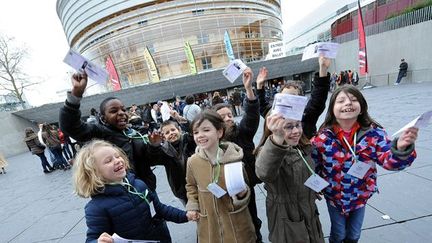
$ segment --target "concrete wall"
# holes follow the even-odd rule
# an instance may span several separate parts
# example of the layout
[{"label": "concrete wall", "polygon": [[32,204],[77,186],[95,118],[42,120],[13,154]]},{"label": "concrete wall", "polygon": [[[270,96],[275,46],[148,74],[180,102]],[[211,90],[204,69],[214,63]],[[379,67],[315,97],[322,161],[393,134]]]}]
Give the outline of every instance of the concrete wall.
[{"label": "concrete wall", "polygon": [[0,112],[0,152],[4,154],[5,157],[13,156],[28,151],[27,145],[23,142],[24,136],[24,129],[27,127],[34,127],[36,132],[36,126],[27,120],[16,116],[10,113],[6,112]]},{"label": "concrete wall", "polygon": [[[367,49],[369,69],[369,75],[373,85],[384,85],[393,84],[396,79],[401,58],[405,58],[409,66],[408,71],[408,77],[401,82],[419,82],[432,81],[432,50],[431,46],[432,32],[432,21],[428,21],[422,23],[395,30],[373,35],[367,37]],[[342,70],[358,70],[358,39],[341,44],[339,51],[332,70],[338,72]]]}]

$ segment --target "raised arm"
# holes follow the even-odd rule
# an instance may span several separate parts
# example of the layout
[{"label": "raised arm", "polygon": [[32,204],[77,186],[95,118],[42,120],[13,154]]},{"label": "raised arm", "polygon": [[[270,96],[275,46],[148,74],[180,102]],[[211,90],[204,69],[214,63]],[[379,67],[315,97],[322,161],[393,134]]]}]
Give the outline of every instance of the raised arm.
[{"label": "raised arm", "polygon": [[303,132],[308,139],[312,138],[316,132],[316,124],[320,116],[325,109],[326,102],[328,94],[330,87],[330,75],[327,71],[330,65],[330,59],[323,57],[319,57],[319,72],[315,74],[313,82],[313,87],[310,100],[309,100],[304,112],[303,119],[302,117]]},{"label": "raised arm", "polygon": [[78,141],[87,141],[94,137],[100,137],[100,135],[96,124],[88,124],[82,121],[81,119],[80,102],[82,98],[84,92],[87,85],[87,76],[84,72],[84,74],[74,74],[71,79],[72,83],[72,90],[67,92],[67,98],[63,107],[60,108],[59,121],[60,128],[64,133]]},{"label": "raised arm", "polygon": [[267,140],[258,155],[256,160],[255,171],[259,179],[267,183],[271,182],[277,179],[279,175],[279,171],[281,167],[284,162],[284,158],[288,147],[284,143],[284,133],[283,126],[285,122],[284,118],[278,114],[267,116],[267,126],[269,130],[273,133]]},{"label": "raised arm", "polygon": [[244,106],[245,113],[242,118],[240,122],[239,127],[240,132],[239,135],[239,139],[244,140],[245,143],[253,143],[253,138],[258,129],[260,119],[259,114],[259,103],[253,91],[252,84],[253,74],[251,69],[247,68],[243,74],[243,81],[244,87],[246,91],[246,96]]}]

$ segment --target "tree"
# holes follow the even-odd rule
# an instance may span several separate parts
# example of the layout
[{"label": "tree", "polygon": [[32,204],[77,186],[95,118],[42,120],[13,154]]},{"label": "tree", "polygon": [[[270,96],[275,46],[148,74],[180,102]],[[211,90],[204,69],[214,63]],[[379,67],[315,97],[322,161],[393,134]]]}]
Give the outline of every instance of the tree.
[{"label": "tree", "polygon": [[17,98],[23,108],[25,102],[23,98],[24,89],[37,83],[32,83],[27,80],[26,75],[22,72],[21,68],[23,60],[27,55],[27,50],[21,47],[21,48],[14,46],[15,42],[15,39],[7,36],[0,35],[0,90],[4,90],[9,92],[13,96]]}]

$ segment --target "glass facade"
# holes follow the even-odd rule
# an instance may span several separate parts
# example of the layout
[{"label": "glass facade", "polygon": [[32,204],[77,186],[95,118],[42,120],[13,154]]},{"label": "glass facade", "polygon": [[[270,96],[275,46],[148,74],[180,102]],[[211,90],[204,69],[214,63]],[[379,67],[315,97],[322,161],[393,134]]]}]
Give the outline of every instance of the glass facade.
[{"label": "glass facade", "polygon": [[[223,68],[229,64],[223,40],[225,30],[229,33],[235,56],[246,62],[258,61],[264,58],[268,52],[268,43],[282,40],[282,25],[280,13],[280,0],[229,1],[219,0],[204,1],[196,0],[129,1],[136,4],[114,9],[106,6],[106,2],[111,2],[114,6],[118,1],[103,1],[105,8],[99,7],[93,3],[101,1],[78,1],[81,5],[66,3],[66,0],[57,0],[57,12],[65,30],[66,36],[72,48],[99,65],[103,66],[108,55],[112,57],[120,77],[123,87],[150,83],[150,74],[143,54],[146,46],[152,55],[162,81],[173,78],[189,75],[190,69],[184,50],[184,43],[189,42],[192,48],[198,73]],[[102,10],[87,18],[94,18],[92,23],[80,15],[80,11],[85,12],[86,6],[91,6]],[[84,25],[79,23],[89,23]]]}]

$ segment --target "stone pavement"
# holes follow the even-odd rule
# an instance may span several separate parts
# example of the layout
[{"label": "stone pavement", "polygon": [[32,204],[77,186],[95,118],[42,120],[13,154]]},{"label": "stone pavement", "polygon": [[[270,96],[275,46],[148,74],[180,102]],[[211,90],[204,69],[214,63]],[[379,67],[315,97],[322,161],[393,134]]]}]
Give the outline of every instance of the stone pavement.
[{"label": "stone pavement", "polygon": [[[72,193],[71,178],[71,171],[59,171],[49,174],[43,174],[38,157],[32,156],[29,152],[8,159],[7,175],[0,175],[0,242],[84,242],[86,229],[83,207],[87,201],[76,196]],[[368,204],[362,232],[361,242],[432,242],[432,167],[432,126],[420,131],[416,145],[418,157],[411,167],[401,172],[386,171],[380,168],[378,183],[381,192],[373,196]],[[390,135],[424,111],[432,109],[432,82],[416,84],[403,84],[399,86],[380,87],[363,91],[368,102],[371,116],[387,129]],[[196,239],[194,235],[196,227],[194,223],[181,224],[169,224],[173,242],[190,243],[195,243]],[[163,168],[157,167],[155,171],[158,177],[158,193],[162,202],[181,208],[181,203],[172,195],[167,184]],[[263,221],[262,233],[267,243],[268,234],[265,211],[265,191],[261,185],[256,187],[259,216]],[[330,226],[329,219],[324,200],[317,202],[320,211],[324,234],[328,237]],[[262,132],[261,128],[255,139],[260,139]],[[383,220],[382,215],[388,215],[391,219]]]}]

